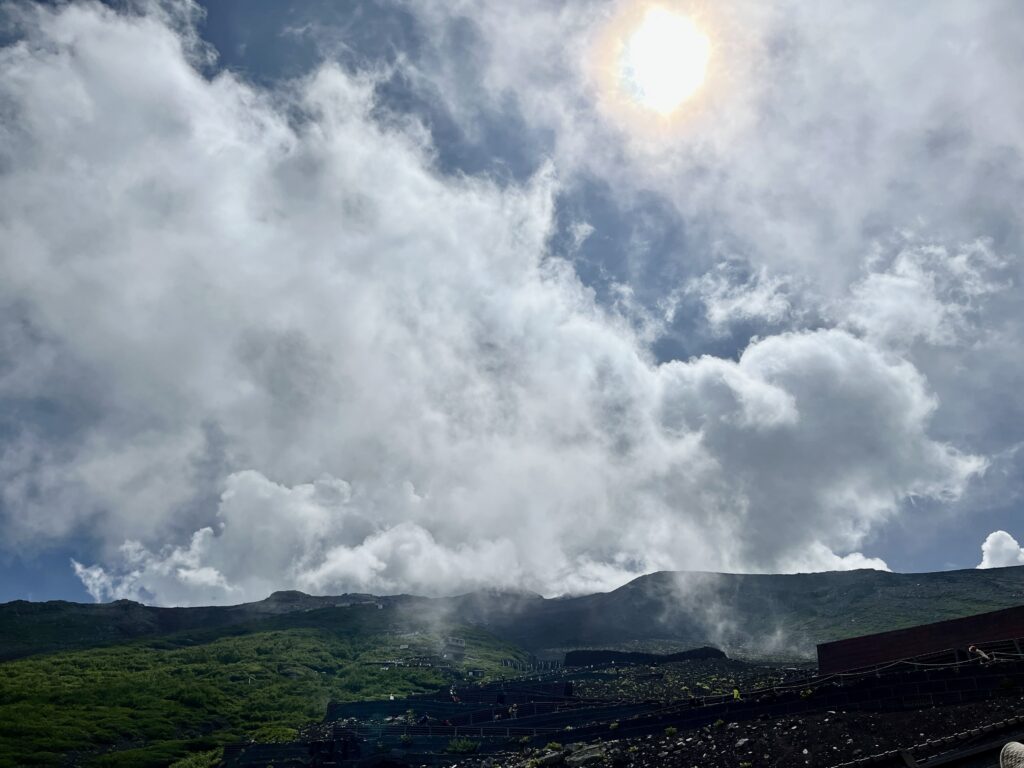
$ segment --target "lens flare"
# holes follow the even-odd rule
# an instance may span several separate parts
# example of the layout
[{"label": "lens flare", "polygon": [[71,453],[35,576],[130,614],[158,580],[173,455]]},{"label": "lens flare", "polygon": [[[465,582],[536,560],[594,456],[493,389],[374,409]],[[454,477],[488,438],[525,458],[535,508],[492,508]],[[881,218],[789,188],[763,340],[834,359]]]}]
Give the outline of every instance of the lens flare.
[{"label": "lens flare", "polygon": [[689,18],[661,7],[653,7],[647,10],[639,24],[625,42],[620,57],[619,68],[622,87],[639,104],[664,115],[669,114],[696,92],[704,81],[711,50],[709,39]]}]

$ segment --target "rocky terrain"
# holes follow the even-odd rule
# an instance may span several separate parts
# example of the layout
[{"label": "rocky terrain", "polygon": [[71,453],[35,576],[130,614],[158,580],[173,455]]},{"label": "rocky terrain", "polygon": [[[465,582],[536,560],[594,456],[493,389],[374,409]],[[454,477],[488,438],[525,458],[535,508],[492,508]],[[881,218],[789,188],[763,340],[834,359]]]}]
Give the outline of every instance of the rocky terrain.
[{"label": "rocky terrain", "polygon": [[[1024,687],[1021,661],[940,665],[905,664],[900,668],[843,677],[817,676],[811,670],[722,659],[696,659],[653,667],[648,665],[592,667],[451,689],[451,698],[442,691],[383,704],[356,703],[329,710],[327,720],[312,730],[306,744],[239,747],[224,759],[229,768],[261,768],[285,758],[301,761],[311,750],[348,738],[357,758],[387,759],[392,766],[450,766],[454,768],[539,768],[545,766],[608,768],[754,768],[814,766],[818,768],[887,768],[934,765],[938,756],[948,768],[993,768],[992,747],[1024,736]],[[969,694],[941,707],[921,692],[936,690],[944,674]]]},{"label": "rocky terrain", "polygon": [[584,698],[619,700],[651,700],[668,701],[696,696],[732,695],[733,690],[747,691],[781,685],[803,677],[814,670],[808,666],[782,667],[777,665],[749,663],[731,659],[706,659],[650,666],[644,665],[610,666],[577,678],[573,685],[577,695]]},{"label": "rocky terrain", "polygon": [[[452,768],[534,768],[557,765],[620,768],[776,768],[782,766],[807,766],[815,768],[831,768],[852,761],[940,739],[982,725],[1024,715],[1024,698],[1015,698],[956,707],[897,713],[851,713],[835,710],[818,715],[741,723],[721,722],[692,731],[676,731],[670,727],[664,734],[617,740],[611,730],[608,738],[589,743],[564,746],[554,742],[543,748],[452,760]],[[924,748],[918,758],[930,752]]]}]

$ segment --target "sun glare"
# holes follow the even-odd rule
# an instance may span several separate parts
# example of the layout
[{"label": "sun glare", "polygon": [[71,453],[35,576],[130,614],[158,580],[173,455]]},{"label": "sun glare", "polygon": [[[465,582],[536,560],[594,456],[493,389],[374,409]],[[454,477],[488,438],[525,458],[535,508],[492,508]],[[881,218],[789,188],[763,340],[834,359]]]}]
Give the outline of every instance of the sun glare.
[{"label": "sun glare", "polygon": [[646,11],[641,21],[625,41],[619,64],[622,84],[629,95],[641,105],[664,115],[669,114],[698,90],[703,83],[710,55],[710,43],[706,35],[687,17],[661,7],[652,7]]}]

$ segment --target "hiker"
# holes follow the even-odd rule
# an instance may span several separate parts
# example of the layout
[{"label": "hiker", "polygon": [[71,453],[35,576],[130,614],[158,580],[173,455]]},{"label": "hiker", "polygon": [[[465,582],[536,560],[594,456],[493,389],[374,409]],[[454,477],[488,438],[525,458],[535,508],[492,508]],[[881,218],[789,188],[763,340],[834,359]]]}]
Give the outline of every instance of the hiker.
[{"label": "hiker", "polygon": [[970,645],[968,649],[968,654],[973,654],[979,657],[982,661],[982,663],[988,663],[993,661],[993,657],[988,654],[974,645]]}]

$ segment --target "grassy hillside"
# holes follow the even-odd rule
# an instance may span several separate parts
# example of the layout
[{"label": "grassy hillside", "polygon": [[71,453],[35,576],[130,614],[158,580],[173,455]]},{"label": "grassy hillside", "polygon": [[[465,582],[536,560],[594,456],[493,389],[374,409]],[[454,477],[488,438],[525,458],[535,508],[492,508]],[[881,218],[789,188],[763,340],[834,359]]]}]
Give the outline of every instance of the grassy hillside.
[{"label": "grassy hillside", "polygon": [[382,661],[437,653],[442,634],[453,633],[467,639],[467,665],[496,673],[503,657],[522,657],[519,651],[477,629],[436,624],[426,616],[371,608],[338,608],[299,612],[244,625],[135,641],[115,646],[33,656],[0,664],[0,767],[41,765],[164,766],[185,755],[211,749],[242,737],[269,740],[289,737],[302,724],[322,719],[328,699],[355,700],[425,690],[446,684],[451,674],[428,666],[382,669]]},{"label": "grassy hillside", "polygon": [[267,617],[323,608],[376,604],[379,599],[369,595],[344,595],[332,597],[318,597],[292,591],[276,592],[265,600],[241,605],[180,608],[166,608],[147,606],[126,599],[104,604],[84,604],[59,601],[36,603],[20,600],[0,605],[0,660],[15,658],[41,652],[85,648],[117,644],[133,639],[160,636],[183,631],[225,627],[249,622]]}]

